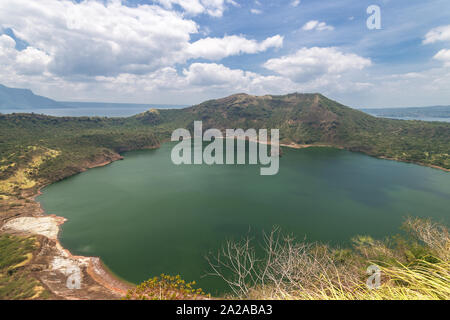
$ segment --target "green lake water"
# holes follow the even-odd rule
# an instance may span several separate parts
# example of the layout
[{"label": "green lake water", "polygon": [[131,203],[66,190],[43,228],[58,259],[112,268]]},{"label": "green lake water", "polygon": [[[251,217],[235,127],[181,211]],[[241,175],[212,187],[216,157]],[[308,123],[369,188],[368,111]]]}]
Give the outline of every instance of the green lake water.
[{"label": "green lake water", "polygon": [[227,239],[238,239],[249,234],[259,239],[263,231],[269,232],[274,225],[280,226],[282,231],[308,241],[319,241],[335,245],[348,245],[351,237],[360,234],[367,234],[379,239],[398,232],[404,218],[408,216],[431,217],[436,221],[448,224],[450,220],[450,174],[443,171],[411,164],[378,159],[361,154],[329,148],[312,148],[299,150],[284,148],[279,173],[274,176],[259,176],[259,165],[172,165],[170,154],[173,143],[166,143],[159,149],[125,153],[125,160],[116,162],[104,167],[92,169],[46,187],[38,199],[46,212],[67,218],[60,234],[61,244],[75,254],[99,257],[118,276],[135,284],[161,273],[180,275],[188,281],[194,280],[207,291],[212,293],[223,292],[226,287],[219,278],[203,276],[210,271],[204,255],[216,252]]}]

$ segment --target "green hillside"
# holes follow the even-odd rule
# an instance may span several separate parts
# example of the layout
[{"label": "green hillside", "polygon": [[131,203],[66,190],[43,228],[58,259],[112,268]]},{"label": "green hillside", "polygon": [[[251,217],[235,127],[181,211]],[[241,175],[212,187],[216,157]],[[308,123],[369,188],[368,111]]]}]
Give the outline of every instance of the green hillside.
[{"label": "green hillside", "polygon": [[161,128],[172,129],[176,127],[183,127],[192,128],[193,120],[203,120],[203,128],[279,128],[281,142],[285,143],[329,145],[341,147],[353,151],[359,151],[375,156],[381,156],[400,160],[439,166],[450,169],[450,123],[432,123],[417,121],[406,121],[376,118],[365,113],[345,106],[318,94],[291,94],[283,96],[265,96],[257,97],[244,94],[238,94],[226,98],[208,101],[192,107],[180,110],[160,110],[158,115],[151,114],[138,116],[144,119],[151,118],[154,123]]},{"label": "green hillside", "polygon": [[202,120],[204,129],[213,128],[225,129],[230,128],[279,128],[281,142],[288,144],[329,145],[366,153],[370,155],[442,167],[450,170],[450,124],[395,120],[376,118],[359,111],[346,107],[319,94],[291,94],[283,96],[265,96],[257,97],[244,94],[237,94],[222,99],[212,100],[184,109],[157,110],[153,109],[129,118],[71,117],[55,117],[32,114],[20,114],[0,115],[0,193],[12,194],[64,178],[89,167],[120,158],[119,154],[125,151],[159,146],[160,142],[169,140],[173,129],[184,128],[192,129],[194,120]]}]

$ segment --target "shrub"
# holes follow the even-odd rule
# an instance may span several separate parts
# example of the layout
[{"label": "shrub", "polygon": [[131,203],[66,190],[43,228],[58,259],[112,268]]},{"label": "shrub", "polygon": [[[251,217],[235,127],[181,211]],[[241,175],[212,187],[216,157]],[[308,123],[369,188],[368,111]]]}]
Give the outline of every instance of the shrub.
[{"label": "shrub", "polygon": [[127,300],[195,300],[208,298],[201,288],[195,289],[195,281],[187,283],[178,275],[176,276],[161,274],[161,276],[150,279],[140,284],[133,289],[129,290],[125,298]]}]

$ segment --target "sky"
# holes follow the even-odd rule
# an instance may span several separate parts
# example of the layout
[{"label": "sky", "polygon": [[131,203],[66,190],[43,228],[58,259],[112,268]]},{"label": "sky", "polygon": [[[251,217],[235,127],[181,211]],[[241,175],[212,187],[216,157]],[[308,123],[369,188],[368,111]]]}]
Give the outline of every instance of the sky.
[{"label": "sky", "polygon": [[[76,0],[0,0],[0,83],[7,86],[32,89],[35,93],[63,101],[86,101],[190,105],[236,93],[246,93],[255,95],[318,92],[351,107],[404,107],[438,105],[450,105],[450,1],[446,0],[255,0]],[[380,7],[381,29],[369,29],[366,22],[372,15],[366,11],[371,4]]]}]

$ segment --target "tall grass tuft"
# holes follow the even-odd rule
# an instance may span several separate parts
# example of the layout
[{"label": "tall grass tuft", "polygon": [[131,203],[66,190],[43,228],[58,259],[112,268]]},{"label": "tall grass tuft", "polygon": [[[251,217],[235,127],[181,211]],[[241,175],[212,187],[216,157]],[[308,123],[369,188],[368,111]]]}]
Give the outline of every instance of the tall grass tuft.
[{"label": "tall grass tuft", "polygon": [[[352,249],[335,249],[319,244],[308,244],[294,241],[293,237],[281,236],[279,230],[275,230],[270,234],[265,236],[264,257],[258,258],[250,238],[239,242],[227,242],[217,255],[208,259],[214,274],[228,283],[233,293],[230,298],[248,299],[327,300],[445,300],[450,299],[450,238],[446,227],[424,219],[410,218],[404,223],[404,229],[408,232],[406,237],[397,236],[383,241],[378,241],[366,236],[355,237]],[[366,271],[369,265],[376,265],[380,272],[380,285],[373,289],[367,285],[368,275]]]}]

